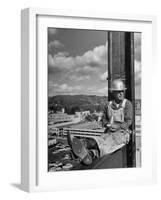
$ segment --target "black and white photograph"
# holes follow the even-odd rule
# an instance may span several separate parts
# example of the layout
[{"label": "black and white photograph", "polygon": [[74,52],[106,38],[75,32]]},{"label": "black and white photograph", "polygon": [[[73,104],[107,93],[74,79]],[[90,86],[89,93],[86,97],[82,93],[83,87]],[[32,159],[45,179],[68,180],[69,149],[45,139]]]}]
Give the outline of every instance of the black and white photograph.
[{"label": "black and white photograph", "polygon": [[131,32],[107,30],[77,29],[48,27],[47,33],[48,47],[48,82],[48,151],[48,172],[101,169],[128,168],[137,168],[142,167],[142,154],[141,147],[142,142],[141,131],[141,48],[142,34],[139,32]]}]

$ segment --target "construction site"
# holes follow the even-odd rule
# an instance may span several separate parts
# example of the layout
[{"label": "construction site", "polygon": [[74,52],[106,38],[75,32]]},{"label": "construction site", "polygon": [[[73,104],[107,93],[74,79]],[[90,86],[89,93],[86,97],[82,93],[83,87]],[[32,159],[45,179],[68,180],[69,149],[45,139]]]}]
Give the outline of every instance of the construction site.
[{"label": "construction site", "polygon": [[[79,138],[89,138],[102,136],[100,135],[104,133],[104,129],[102,126],[100,121],[87,122],[82,119],[82,116],[80,120],[72,121],[73,116],[68,116],[67,118],[67,114],[62,113],[58,113],[55,122],[54,120],[51,116],[49,117],[48,136],[48,145],[49,149],[48,154],[49,163],[48,167],[49,171],[60,171],[75,170],[81,168],[80,164],[79,159],[73,159],[70,146],[68,145],[67,138],[67,134],[70,130],[70,133]],[[137,113],[135,117],[136,125],[135,133],[136,141],[136,148],[135,152],[136,160],[136,167],[141,167],[141,114],[140,101],[136,103],[137,107],[136,108],[136,113]],[[60,120],[58,124],[58,121],[58,115],[60,116]],[[87,169],[87,167],[84,168]]]},{"label": "construction site", "polygon": [[[86,117],[91,115],[90,111],[86,110],[76,112],[72,115],[67,114],[63,108],[61,112],[54,113],[50,112],[48,114],[48,172],[76,170],[97,169],[141,167],[141,99],[137,99],[135,92],[135,73],[134,58],[135,54],[134,39],[134,33],[130,32],[117,32],[109,31],[107,36],[108,36],[108,77],[107,81],[109,89],[113,80],[117,78],[123,80],[127,88],[125,96],[132,102],[133,108],[133,121],[131,127],[131,132],[132,132],[129,143],[124,146],[116,151],[112,153],[94,161],[92,165],[86,166],[82,165],[79,159],[74,158],[71,152],[71,149],[67,141],[67,133],[69,132],[76,137],[81,138],[87,138],[100,137],[104,133],[104,129],[100,121],[102,113],[96,113],[98,116],[97,120],[88,121]],[[108,90],[108,97],[107,102],[111,99],[110,93]]]}]

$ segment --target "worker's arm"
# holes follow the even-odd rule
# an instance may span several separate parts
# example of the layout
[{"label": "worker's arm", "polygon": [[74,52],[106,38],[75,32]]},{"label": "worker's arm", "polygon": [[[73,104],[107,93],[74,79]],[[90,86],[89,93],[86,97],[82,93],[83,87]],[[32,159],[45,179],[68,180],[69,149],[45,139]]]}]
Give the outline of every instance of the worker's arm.
[{"label": "worker's arm", "polygon": [[102,122],[102,126],[105,127],[107,127],[105,126],[109,123],[109,119],[107,111],[108,111],[108,107],[107,105],[104,109],[101,121]]},{"label": "worker's arm", "polygon": [[[127,99],[126,104],[124,110],[125,111],[124,122],[122,123],[115,123],[108,128],[112,130],[110,131],[115,131],[121,128],[121,129],[125,129],[125,130],[129,128],[131,126],[133,118],[133,108],[132,103],[128,100]],[[102,124],[102,126],[107,128],[107,124],[109,124],[109,120],[110,122],[108,115],[108,106],[106,107],[105,108],[103,112],[103,115],[101,120]]]},{"label": "worker's arm", "polygon": [[133,118],[133,108],[132,104],[128,99],[126,102],[125,109],[124,107],[125,111],[124,122],[120,124],[120,128],[122,129],[126,129],[125,130],[129,128],[132,124]]}]

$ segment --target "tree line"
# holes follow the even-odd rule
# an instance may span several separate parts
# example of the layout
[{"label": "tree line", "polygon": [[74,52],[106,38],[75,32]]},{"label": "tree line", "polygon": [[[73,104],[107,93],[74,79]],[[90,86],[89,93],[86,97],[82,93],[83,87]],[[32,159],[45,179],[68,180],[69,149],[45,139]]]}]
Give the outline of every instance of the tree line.
[{"label": "tree line", "polygon": [[92,113],[95,112],[99,112],[103,111],[105,104],[106,106],[107,101],[107,97],[98,96],[76,95],[60,95],[62,96],[58,96],[50,97],[48,101],[48,109],[49,111],[53,111],[54,113],[62,110],[63,108],[65,111],[65,113],[70,114],[75,114],[75,112],[85,111],[89,110],[91,114]]}]

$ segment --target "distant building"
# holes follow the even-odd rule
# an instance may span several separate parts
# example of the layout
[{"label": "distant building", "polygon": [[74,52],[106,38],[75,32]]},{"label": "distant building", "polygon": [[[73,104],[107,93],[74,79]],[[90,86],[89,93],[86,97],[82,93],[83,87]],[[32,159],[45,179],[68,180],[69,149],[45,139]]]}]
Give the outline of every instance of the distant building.
[{"label": "distant building", "polygon": [[90,115],[90,111],[84,111],[80,112],[75,112],[75,114],[80,120],[84,120],[86,116]]},{"label": "distant building", "polygon": [[66,113],[60,112],[52,114],[49,115],[49,121],[53,121],[55,123],[59,123],[68,122],[72,121],[72,120],[71,116]]}]

